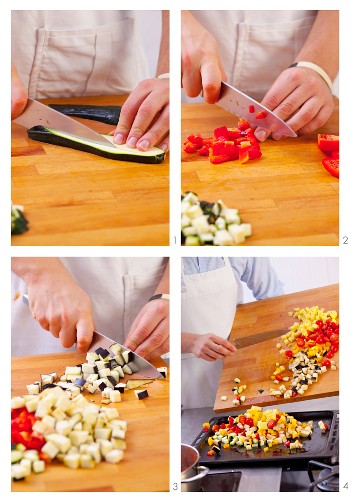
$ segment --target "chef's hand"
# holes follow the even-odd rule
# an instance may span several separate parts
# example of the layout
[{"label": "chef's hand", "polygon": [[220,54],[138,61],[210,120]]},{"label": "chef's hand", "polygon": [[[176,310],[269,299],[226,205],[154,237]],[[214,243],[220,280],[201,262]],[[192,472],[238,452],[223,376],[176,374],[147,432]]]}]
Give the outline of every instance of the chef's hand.
[{"label": "chef's hand", "polygon": [[218,100],[222,80],[226,80],[226,76],[218,51],[217,43],[214,37],[187,11],[182,11],[182,52],[181,56],[182,78],[182,86],[188,97],[197,97],[202,91],[205,102],[214,103]]},{"label": "chef's hand", "polygon": [[149,360],[157,357],[169,351],[169,301],[166,299],[155,299],[145,304],[135,319],[127,336],[124,346]]},{"label": "chef's hand", "polygon": [[55,337],[59,339],[63,347],[69,348],[77,341],[77,350],[81,352],[87,352],[91,342],[94,328],[90,298],[77,284],[66,270],[52,274],[48,272],[42,275],[40,279],[28,284],[28,290],[29,306],[34,319],[39,323],[42,328],[48,331]]},{"label": "chef's hand", "polygon": [[[327,84],[319,74],[310,68],[298,67],[286,69],[281,73],[263,99],[261,103],[274,112],[283,120],[299,135],[303,135],[308,134],[321,127],[326,122],[333,112],[334,104],[332,94]],[[271,132],[257,126],[255,132],[256,138],[261,141],[265,140]],[[272,133],[272,138],[276,140],[283,138],[282,136],[276,133]]]},{"label": "chef's hand", "polygon": [[236,350],[235,346],[227,340],[212,333],[199,335],[195,334],[186,334],[189,335],[193,335],[193,342],[191,352],[197,357],[212,362],[218,359],[222,359],[232,355]]},{"label": "chef's hand", "polygon": [[20,79],[16,69],[13,64],[11,67],[11,120],[17,118],[23,111],[27,103],[28,97],[28,93],[23,83]]},{"label": "chef's hand", "polygon": [[113,132],[114,138],[114,142],[119,145],[125,143],[130,147],[145,151],[156,145],[166,152],[169,148],[169,78],[154,78],[142,81],[132,92],[123,105],[117,126]]}]

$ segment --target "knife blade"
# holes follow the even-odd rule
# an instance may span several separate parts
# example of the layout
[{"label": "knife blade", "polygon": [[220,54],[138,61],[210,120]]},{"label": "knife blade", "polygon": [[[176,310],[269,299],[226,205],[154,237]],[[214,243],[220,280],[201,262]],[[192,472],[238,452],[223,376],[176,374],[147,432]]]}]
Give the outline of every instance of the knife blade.
[{"label": "knife blade", "polygon": [[[297,137],[297,135],[284,121],[267,108],[252,98],[225,82],[221,82],[221,87],[220,96],[216,104],[224,109],[237,116],[246,120],[255,125],[279,134],[290,137]],[[258,112],[264,112],[264,118],[258,119],[256,117]],[[254,106],[254,112],[250,114],[249,106]]]},{"label": "knife blade", "polygon": [[[134,352],[113,340],[98,332],[94,330],[92,341],[89,348],[89,351],[93,351],[99,347],[101,347],[110,351],[111,344],[118,344],[121,349],[121,352],[130,351],[131,355],[131,360],[138,370],[131,374],[126,376],[126,378],[131,379],[142,379],[140,378],[151,379],[162,378],[162,374],[150,363],[142,357]],[[29,305],[28,294],[22,294],[22,299],[25,304]]]},{"label": "knife blade", "polygon": [[100,134],[83,124],[39,102],[29,98],[26,106],[22,114],[13,120],[14,122],[27,128],[28,129],[34,126],[39,125],[50,128],[78,137],[83,138],[89,141],[111,148],[114,144],[106,139]]},{"label": "knife blade", "polygon": [[162,374],[150,363],[142,357],[134,352],[115,341],[96,331],[94,331],[92,341],[88,351],[92,351],[99,347],[103,347],[109,351],[112,344],[117,344],[121,348],[122,352],[129,351],[132,353],[131,360],[135,366],[139,369],[132,374],[127,376],[129,379],[150,378],[162,378]]},{"label": "knife blade", "polygon": [[241,349],[247,347],[278,337],[287,333],[289,328],[284,329],[274,330],[266,332],[263,332],[249,336],[245,337],[241,337],[240,339],[236,339],[233,341],[236,348]]}]

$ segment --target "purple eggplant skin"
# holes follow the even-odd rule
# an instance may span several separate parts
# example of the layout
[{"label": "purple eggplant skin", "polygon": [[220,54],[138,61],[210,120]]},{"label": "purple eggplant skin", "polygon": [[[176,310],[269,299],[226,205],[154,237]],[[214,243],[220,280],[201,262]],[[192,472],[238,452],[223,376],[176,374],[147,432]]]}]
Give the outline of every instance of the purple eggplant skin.
[{"label": "purple eggplant skin", "polygon": [[65,104],[49,104],[49,107],[56,110],[63,114],[74,117],[87,119],[100,122],[111,125],[117,125],[121,111],[122,107],[120,106],[105,106],[87,105]]},{"label": "purple eggplant skin", "polygon": [[152,156],[147,156],[135,155],[128,153],[112,153],[98,149],[98,145],[94,146],[79,143],[70,139],[61,137],[52,133],[44,127],[40,125],[38,125],[27,130],[28,137],[33,140],[50,144],[69,148],[89,153],[109,159],[130,162],[148,164],[159,164],[164,160],[165,154],[164,152],[155,154]]}]

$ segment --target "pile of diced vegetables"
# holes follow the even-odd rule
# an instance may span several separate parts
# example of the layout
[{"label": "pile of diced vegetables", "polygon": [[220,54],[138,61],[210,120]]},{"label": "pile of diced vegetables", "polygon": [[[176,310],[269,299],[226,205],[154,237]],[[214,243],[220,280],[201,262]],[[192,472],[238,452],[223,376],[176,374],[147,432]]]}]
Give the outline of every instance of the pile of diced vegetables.
[{"label": "pile of diced vegetables", "polygon": [[[63,375],[58,378],[56,372],[41,375],[40,380],[27,386],[28,395],[11,398],[11,445],[12,479],[17,480],[23,479],[33,473],[45,471],[45,464],[57,460],[70,468],[92,468],[103,460],[112,463],[118,463],[123,457],[126,446],[125,438],[127,422],[120,419],[118,409],[106,407],[109,403],[120,403],[125,390],[134,390],[136,398],[140,400],[148,397],[148,390],[135,388],[151,383],[154,379],[139,379],[127,380],[125,384],[119,381],[126,375],[138,371],[132,360],[133,352],[126,350],[122,352],[119,344],[113,344],[110,348],[112,355],[108,350],[101,348],[87,354],[85,363],[74,366],[67,366]],[[100,406],[86,399],[83,395],[84,390],[91,394],[100,393],[102,398],[100,403],[106,405]],[[166,377],[166,369],[160,367],[159,371]]]},{"label": "pile of diced vegetables", "polygon": [[242,163],[246,163],[250,160],[259,159],[262,155],[259,143],[254,135],[254,131],[250,126],[249,122],[239,118],[238,127],[230,128],[223,126],[215,129],[213,137],[204,138],[199,134],[193,134],[188,137],[184,144],[184,152],[193,154],[196,153],[201,156],[208,156],[211,163],[216,164],[238,160]]},{"label": "pile of diced vegetables", "polygon": [[199,201],[198,196],[192,192],[188,192],[182,197],[181,206],[181,218],[182,244],[189,246],[210,245],[226,245],[228,246],[243,243],[252,233],[251,224],[247,223],[242,223],[238,208],[229,208],[220,200],[214,203],[203,201]]},{"label": "pile of diced vegetables", "polygon": [[[282,445],[291,450],[303,448],[303,443],[300,442],[299,438],[309,438],[313,432],[313,421],[303,423],[288,414],[277,409],[265,410],[257,406],[253,406],[248,411],[235,417],[229,416],[227,422],[216,424],[211,427],[211,434],[207,440],[210,449],[207,453],[208,456],[214,456],[220,454],[222,448],[225,449],[236,447],[242,447],[247,450],[255,450],[260,449],[267,453],[271,447]],[[207,433],[210,429],[210,424],[207,422],[203,424],[203,430]],[[325,432],[329,427],[321,421],[319,427]]]},{"label": "pile of diced vegetables", "polygon": [[276,346],[283,358],[288,361],[288,372],[283,363],[277,362],[275,370],[271,378],[278,387],[270,389],[270,394],[279,397],[283,395],[285,399],[304,394],[313,383],[317,382],[320,375],[330,369],[337,370],[336,362],[332,359],[339,348],[339,332],[338,315],[335,310],[329,311],[315,306],[310,308],[296,308],[288,314],[297,319],[286,334],[282,336],[282,342]]}]

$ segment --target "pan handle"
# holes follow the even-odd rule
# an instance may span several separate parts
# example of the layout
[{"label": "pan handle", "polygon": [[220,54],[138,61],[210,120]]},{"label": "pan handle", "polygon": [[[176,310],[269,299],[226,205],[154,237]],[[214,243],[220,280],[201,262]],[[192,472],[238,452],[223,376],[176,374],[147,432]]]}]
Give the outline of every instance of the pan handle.
[{"label": "pan handle", "polygon": [[181,483],[190,483],[196,480],[198,480],[202,478],[206,475],[207,475],[210,469],[207,467],[202,466],[198,466],[197,469],[198,473],[200,470],[200,473],[190,478],[181,480]]}]

